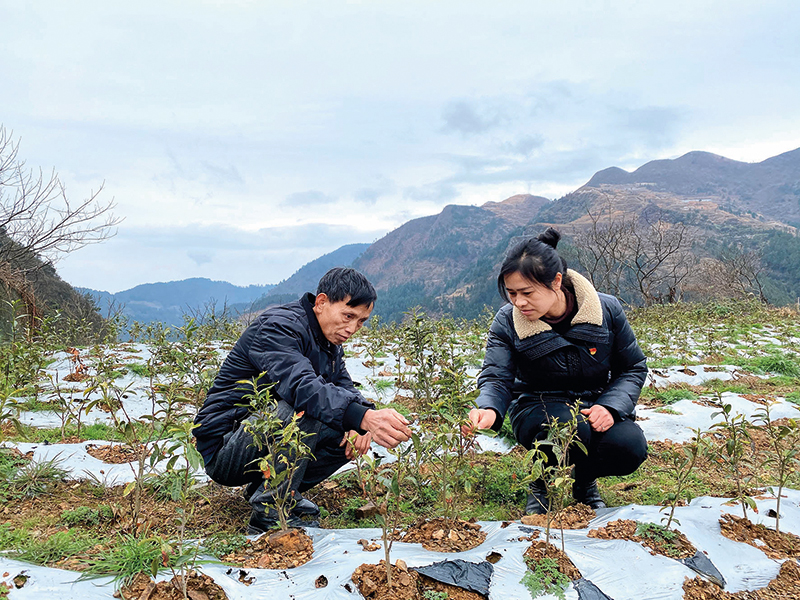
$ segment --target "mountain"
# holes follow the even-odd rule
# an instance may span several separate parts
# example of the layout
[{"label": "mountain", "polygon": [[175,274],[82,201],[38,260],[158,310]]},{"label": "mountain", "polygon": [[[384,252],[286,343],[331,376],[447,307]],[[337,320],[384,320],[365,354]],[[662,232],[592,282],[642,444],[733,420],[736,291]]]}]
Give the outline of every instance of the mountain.
[{"label": "mountain", "polygon": [[252,312],[262,310],[268,307],[294,300],[306,292],[315,291],[319,280],[326,272],[332,268],[340,266],[350,266],[371,245],[366,243],[350,244],[341,247],[310,262],[303,266],[290,277],[271,288],[267,293],[256,300],[248,307],[235,307]]},{"label": "mountain", "polygon": [[91,295],[104,310],[111,306],[123,306],[123,314],[131,320],[145,323],[160,321],[170,325],[182,325],[184,313],[201,312],[212,303],[217,311],[233,305],[245,305],[260,297],[274,286],[270,285],[252,285],[245,287],[236,286],[227,282],[215,281],[205,278],[191,278],[186,280],[143,284],[130,289],[113,294],[108,292],[86,289],[82,289]]},{"label": "mountain", "polygon": [[782,222],[796,227],[800,226],[800,148],[756,163],[744,163],[706,152],[691,152],[673,160],[657,160],[648,162],[631,173],[615,167],[597,172],[584,187],[601,188],[605,185],[632,185],[644,187],[651,190],[700,200],[708,198],[735,210],[756,212],[769,219]]},{"label": "mountain", "polygon": [[21,335],[12,326],[14,317],[24,319],[29,322],[31,315],[48,320],[50,330],[61,332],[65,344],[80,344],[91,343],[93,336],[104,334],[103,321],[91,299],[61,279],[53,265],[42,260],[37,256],[14,241],[0,227],[0,342],[7,340],[13,335]]},{"label": "mountain", "polygon": [[[517,195],[500,202],[490,202],[478,207],[471,206],[449,205],[438,214],[411,220],[372,244],[352,265],[369,277],[379,294],[376,310],[384,319],[394,320],[402,318],[402,313],[417,304],[438,312],[459,309],[467,310],[471,315],[483,307],[469,292],[475,282],[489,276],[495,265],[493,260],[486,261],[486,256],[495,256],[498,250],[504,251],[511,236],[525,225],[550,201],[546,198],[529,195]],[[466,306],[464,300],[473,300],[473,306]]]},{"label": "mountain", "polygon": [[[536,235],[549,225],[554,225],[566,236],[559,249],[569,256],[570,264],[585,271],[572,244],[574,235],[587,231],[598,214],[612,214],[631,223],[664,222],[666,227],[685,228],[693,261],[709,261],[734,251],[751,252],[763,257],[762,278],[766,295],[774,302],[783,303],[800,296],[800,242],[796,228],[800,223],[800,148],[758,163],[744,163],[706,152],[691,152],[676,159],[651,161],[631,172],[613,166],[596,173],[584,186],[555,201],[528,195],[513,196],[501,202],[488,202],[479,207],[449,205],[438,214],[409,221],[371,245],[353,265],[367,275],[380,293],[375,312],[389,320],[402,319],[404,312],[417,304],[432,313],[449,313],[463,317],[476,317],[485,305],[498,306],[495,275],[508,248],[519,239]],[[637,292],[633,286],[628,302],[637,303]]]}]

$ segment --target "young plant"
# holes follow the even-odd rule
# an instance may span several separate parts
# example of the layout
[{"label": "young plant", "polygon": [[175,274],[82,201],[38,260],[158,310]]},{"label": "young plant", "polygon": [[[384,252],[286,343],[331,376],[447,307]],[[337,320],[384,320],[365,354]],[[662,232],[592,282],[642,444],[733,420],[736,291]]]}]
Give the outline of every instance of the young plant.
[{"label": "young plant", "polygon": [[739,413],[733,414],[731,404],[721,402],[721,396],[718,392],[718,399],[722,407],[721,410],[712,414],[712,419],[722,415],[724,421],[712,424],[711,429],[719,429],[727,438],[719,455],[720,460],[727,466],[729,473],[736,483],[736,494],[735,499],[741,502],[744,518],[747,519],[747,506],[757,512],[757,507],[755,502],[748,492],[744,469],[750,462],[745,455],[745,443],[750,441],[750,424],[743,414]]},{"label": "young plant", "polygon": [[675,510],[681,499],[687,487],[698,458],[702,453],[705,446],[701,430],[697,427],[694,437],[690,443],[680,448],[671,448],[666,453],[666,461],[668,466],[660,471],[669,475],[674,479],[674,490],[667,493],[666,498],[667,505],[661,511],[669,509],[669,514],[666,520],[665,528],[669,529],[673,520],[679,523],[674,517]]},{"label": "young plant", "polygon": [[[193,496],[197,494],[199,486],[192,474],[202,468],[203,460],[193,443],[192,430],[197,426],[190,421],[185,421],[180,424],[169,427],[170,439],[162,448],[157,448],[157,459],[169,457],[165,466],[166,473],[180,473],[180,485],[177,490],[180,505],[177,509],[178,538],[171,543],[162,542],[162,554],[171,557],[169,564],[175,581],[180,583],[180,590],[184,598],[188,600],[188,577],[197,560],[199,545],[186,543],[186,528],[194,514],[195,506]],[[182,469],[174,469],[180,460],[184,464]]]},{"label": "young plant", "polygon": [[312,435],[301,430],[299,424],[304,413],[294,413],[288,422],[283,422],[277,415],[278,400],[271,395],[268,386],[258,385],[262,374],[256,378],[238,382],[251,390],[242,397],[249,403],[251,417],[244,422],[245,429],[251,435],[258,450],[266,454],[256,461],[256,468],[263,474],[265,486],[269,486],[273,491],[273,500],[278,516],[281,531],[288,531],[288,516],[295,504],[293,482],[304,460],[313,459],[311,449],[305,440]]},{"label": "young plant", "polygon": [[[548,543],[550,526],[554,515],[562,511],[566,506],[571,495],[575,481],[573,475],[573,468],[570,462],[570,453],[580,451],[587,455],[588,451],[585,446],[578,438],[578,418],[582,418],[580,414],[580,405],[576,403],[570,407],[570,419],[563,422],[556,418],[550,419],[546,441],[550,444],[550,450],[555,458],[555,463],[544,468],[544,478],[547,485],[549,504],[547,515]],[[562,552],[565,551],[564,542],[563,519],[560,523]]]},{"label": "young plant", "polygon": [[[414,483],[414,478],[410,473],[408,455],[414,448],[420,446],[418,441],[411,444],[403,444],[389,451],[396,459],[389,468],[382,468],[382,457],[374,457],[368,452],[363,455],[356,454],[356,463],[362,484],[362,489],[366,497],[378,510],[376,519],[381,527],[387,583],[390,588],[392,584],[392,567],[390,557],[393,540],[392,534],[399,525],[401,514],[401,504],[404,486],[408,483]],[[348,442],[355,453],[354,439],[349,439]]]},{"label": "young plant", "polygon": [[755,414],[756,421],[762,424],[763,430],[767,435],[769,446],[764,465],[773,467],[777,473],[777,490],[768,487],[770,492],[777,497],[776,510],[776,532],[780,532],[781,504],[782,492],[790,477],[795,473],[800,465],[800,424],[794,419],[789,419],[783,424],[777,425],[772,420],[770,412],[773,403],[768,403]]},{"label": "young plant", "polygon": [[439,486],[439,497],[443,519],[451,525],[458,519],[463,499],[472,492],[474,475],[469,464],[469,456],[476,443],[475,436],[464,436],[461,430],[462,426],[471,424],[466,415],[475,405],[473,401],[458,393],[457,389],[446,396],[440,398],[432,404],[429,416],[433,424],[425,444],[425,452],[437,475],[436,480]]},{"label": "young plant", "polygon": [[556,596],[560,600],[566,600],[565,591],[570,582],[569,578],[558,569],[558,564],[555,559],[548,557],[541,558],[538,562],[525,556],[525,562],[528,568],[521,582],[528,590],[533,599],[541,595],[548,594]]}]

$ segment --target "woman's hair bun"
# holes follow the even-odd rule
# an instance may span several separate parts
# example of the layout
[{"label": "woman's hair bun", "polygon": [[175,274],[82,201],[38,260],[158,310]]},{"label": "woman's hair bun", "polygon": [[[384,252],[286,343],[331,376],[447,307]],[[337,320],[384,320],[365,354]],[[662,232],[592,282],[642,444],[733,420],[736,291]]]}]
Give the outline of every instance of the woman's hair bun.
[{"label": "woman's hair bun", "polygon": [[561,234],[557,230],[552,227],[548,227],[546,231],[538,236],[537,237],[538,240],[550,246],[554,249],[556,248],[558,243],[561,238]]}]

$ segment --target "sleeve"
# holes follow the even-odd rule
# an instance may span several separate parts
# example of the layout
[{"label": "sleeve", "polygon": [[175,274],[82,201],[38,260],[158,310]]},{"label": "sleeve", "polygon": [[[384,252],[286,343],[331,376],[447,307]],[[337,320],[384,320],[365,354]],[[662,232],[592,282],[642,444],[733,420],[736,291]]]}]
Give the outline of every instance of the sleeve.
[{"label": "sleeve", "polygon": [[497,418],[493,427],[499,430],[512,399],[512,392],[515,380],[516,367],[513,358],[513,343],[503,322],[503,314],[497,313],[488,335],[485,357],[481,371],[478,377],[478,387],[480,392],[476,402],[478,407],[482,409],[493,409],[497,414]]},{"label": "sleeve", "polygon": [[337,356],[336,375],[333,383],[337,386],[349,390],[358,396],[358,400],[351,403],[346,410],[343,420],[344,431],[355,430],[363,435],[367,432],[361,428],[360,425],[367,410],[376,408],[374,404],[366,399],[361,394],[356,388],[346,368],[344,358],[344,353],[340,350]]},{"label": "sleeve", "polygon": [[641,390],[646,380],[647,372],[646,357],[639,346],[634,333],[627,320],[620,304],[616,298],[612,298],[609,308],[610,326],[613,337],[613,343],[611,357],[611,382],[597,399],[596,403],[609,409],[617,417],[625,419],[632,419]]},{"label": "sleeve", "polygon": [[309,343],[307,339],[308,333],[295,321],[277,318],[265,321],[257,333],[249,351],[249,359],[260,371],[266,372],[270,381],[276,382],[275,391],[283,400],[291,404],[296,412],[304,411],[311,417],[337,430],[345,431],[345,414],[354,419],[352,412],[348,413],[348,409],[352,403],[361,404],[363,397],[352,388],[342,387],[333,382],[326,382],[315,370],[304,349]]}]

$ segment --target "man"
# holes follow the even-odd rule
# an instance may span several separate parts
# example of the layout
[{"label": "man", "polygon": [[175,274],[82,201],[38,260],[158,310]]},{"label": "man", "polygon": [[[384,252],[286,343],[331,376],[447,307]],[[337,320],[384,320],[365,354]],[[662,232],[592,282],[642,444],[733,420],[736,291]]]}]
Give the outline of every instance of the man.
[{"label": "man", "polygon": [[[299,422],[300,429],[312,435],[305,441],[315,458],[303,460],[293,481],[289,482],[297,502],[290,515],[291,525],[303,525],[302,517],[314,518],[319,515],[318,507],[300,494],[328,477],[354,456],[354,452],[365,453],[373,441],[389,449],[410,438],[407,420],[393,409],[378,410],[357,391],[345,367],[342,344],[361,328],[371,314],[377,295],[373,287],[361,273],[349,268],[333,268],[319,282],[316,296],[309,293],[294,302],[266,310],[244,332],[224,362],[202,407],[195,418],[197,447],[204,459],[207,473],[212,480],[227,486],[247,485],[246,494],[253,508],[247,533],[257,534],[276,526],[277,516],[273,500],[275,491],[267,485],[253,462],[267,453],[259,451],[242,423],[249,417],[243,396],[249,392],[240,382],[264,375],[258,384],[274,384],[270,392],[279,398],[277,416],[286,423],[295,413],[304,413]],[[351,446],[346,440],[353,435],[356,441]]]}]

